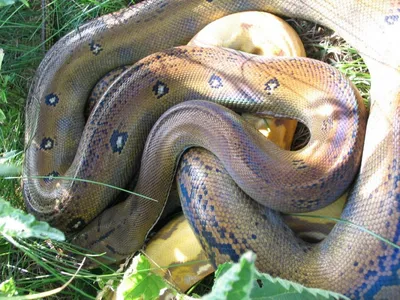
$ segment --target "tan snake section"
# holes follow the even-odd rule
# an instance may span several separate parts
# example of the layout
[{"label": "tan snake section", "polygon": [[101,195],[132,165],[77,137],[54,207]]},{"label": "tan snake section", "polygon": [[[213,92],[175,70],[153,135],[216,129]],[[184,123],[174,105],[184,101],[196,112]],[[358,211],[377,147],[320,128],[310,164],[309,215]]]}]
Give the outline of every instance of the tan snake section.
[{"label": "tan snake section", "polygon": [[[207,23],[230,13],[247,10],[261,10],[314,21],[330,27],[358,49],[368,64],[373,79],[371,112],[369,117],[360,170],[342,217],[367,228],[399,244],[400,230],[399,118],[400,64],[399,48],[400,8],[398,1],[266,1],[201,0],[179,1],[152,0],[92,21],[61,39],[48,53],[39,67],[27,102],[26,123],[26,146],[24,194],[28,208],[34,214],[68,232],[81,231],[75,243],[120,259],[138,249],[161,212],[171,183],[176,161],[183,150],[194,145],[210,149],[223,163],[225,169],[218,169],[210,156],[205,164],[192,152],[180,168],[184,178],[199,162],[207,177],[225,178],[226,169],[241,189],[227,198],[227,189],[208,180],[206,189],[195,188],[199,183],[182,182],[183,200],[194,214],[188,218],[196,225],[197,219],[190,195],[199,192],[208,202],[223,191],[222,200],[212,205],[207,202],[205,219],[196,229],[206,235],[200,239],[216,256],[215,261],[226,258],[222,250],[215,250],[215,246],[231,247],[236,255],[248,244],[251,249],[256,241],[268,243],[256,250],[259,269],[312,286],[334,290],[354,298],[395,298],[399,293],[399,251],[352,227],[338,224],[326,240],[314,246],[297,241],[285,228],[276,214],[267,208],[255,215],[256,203],[242,205],[243,191],[260,203],[281,211],[302,211],[326,205],[342,193],[353,177],[362,151],[365,112],[358,95],[339,72],[321,63],[304,59],[260,59],[226,50],[183,47],[170,50],[163,49],[184,44]],[[88,179],[125,187],[138,171],[145,139],[154,123],[163,112],[178,102],[197,99],[213,101],[236,111],[289,117],[305,122],[312,135],[310,143],[300,151],[284,152],[260,139],[260,135],[231,111],[211,102],[197,101],[180,104],[169,110],[156,124],[151,134],[158,140],[148,140],[136,190],[159,201],[155,202],[134,196],[96,216],[115,201],[117,191],[97,185],[57,179],[59,175]],[[128,68],[107,91],[86,122],[84,117],[85,101],[95,83],[111,69],[138,62]],[[234,227],[247,221],[255,223],[250,236],[245,237],[235,231]],[[233,215],[227,218],[223,205],[234,199]],[[266,236],[258,235],[257,225],[270,233]],[[210,229],[217,224],[225,230],[214,232]],[[29,178],[36,175],[50,175],[47,179]],[[221,211],[224,218],[218,219],[217,211]],[[183,122],[183,117],[193,122]]]}]

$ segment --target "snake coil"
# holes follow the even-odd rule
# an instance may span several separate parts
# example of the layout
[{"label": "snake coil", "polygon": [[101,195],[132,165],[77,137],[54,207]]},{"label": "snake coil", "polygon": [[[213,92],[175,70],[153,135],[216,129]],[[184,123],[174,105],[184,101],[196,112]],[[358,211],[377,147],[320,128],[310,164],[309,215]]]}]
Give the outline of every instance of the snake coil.
[{"label": "snake coil", "polygon": [[[121,11],[91,21],[58,41],[47,54],[38,69],[27,101],[26,118],[26,149],[23,192],[28,209],[37,216],[68,232],[80,232],[73,242],[99,252],[104,252],[118,260],[140,248],[147,234],[161,214],[172,180],[176,162],[184,150],[192,146],[200,146],[213,152],[223,163],[224,169],[218,167],[214,155],[199,156],[196,149],[189,153],[178,172],[184,210],[214,262],[237,258],[245,247],[257,251],[259,269],[312,286],[333,290],[355,298],[394,298],[400,294],[400,249],[391,247],[365,233],[344,224],[338,224],[323,242],[313,245],[297,240],[285,226],[276,210],[283,212],[315,209],[331,202],[345,190],[357,172],[360,158],[361,165],[342,217],[377,233],[399,245],[400,231],[400,107],[400,57],[397,51],[400,45],[400,4],[396,1],[251,0],[247,1],[219,0],[150,0]],[[261,59],[227,50],[186,47],[169,48],[185,44],[198,31],[208,23],[227,14],[247,10],[259,10],[314,21],[331,28],[357,48],[367,63],[372,77],[371,108],[364,140],[366,113],[360,97],[345,77],[332,67],[309,59]],[[260,135],[230,110],[293,118],[307,124],[312,135],[309,145],[297,152],[283,152],[260,139]],[[132,64],[112,84],[85,122],[85,101],[96,82],[105,74],[118,67]],[[139,173],[135,191],[157,200],[156,202],[133,196],[112,207],[116,194],[114,190],[81,182],[56,179],[60,175],[104,182],[124,187]],[[226,189],[219,180],[230,181],[241,189]],[[37,176],[49,175],[48,179],[33,179]],[[205,183],[199,183],[199,177],[206,177]],[[137,31],[143,25],[146,31]]]}]

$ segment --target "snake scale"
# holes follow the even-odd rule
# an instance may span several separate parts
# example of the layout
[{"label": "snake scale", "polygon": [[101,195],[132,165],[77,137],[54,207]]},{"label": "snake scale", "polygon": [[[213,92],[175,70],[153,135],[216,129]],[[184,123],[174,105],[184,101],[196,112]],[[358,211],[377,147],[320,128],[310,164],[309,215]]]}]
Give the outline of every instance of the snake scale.
[{"label": "snake scale", "polygon": [[[400,231],[400,105],[400,37],[400,2],[392,0],[365,1],[279,0],[150,0],[121,11],[91,21],[59,40],[46,55],[38,69],[29,94],[26,111],[26,147],[23,190],[28,211],[69,233],[80,232],[73,241],[79,245],[108,255],[118,260],[140,248],[148,232],[161,214],[176,168],[176,163],[183,151],[193,146],[200,146],[213,152],[223,165],[210,153],[198,148],[189,151],[183,158],[178,171],[178,181],[184,211],[214,263],[237,258],[247,247],[257,252],[257,264],[261,270],[311,286],[333,290],[354,298],[369,298],[395,299],[400,293],[400,255],[398,250],[351,226],[338,224],[324,241],[314,245],[298,240],[282,222],[278,212],[303,211],[327,205],[343,192],[356,174],[360,157],[362,164],[341,217],[377,233],[399,245]],[[364,141],[365,110],[359,96],[346,78],[333,68],[322,63],[304,58],[273,59],[257,58],[230,50],[189,47],[168,48],[184,45],[206,24],[227,14],[249,10],[257,10],[314,21],[333,29],[355,47],[366,61],[372,76],[371,107]],[[250,126],[230,110],[293,118],[305,123],[310,128],[311,140],[306,147],[296,152],[282,151],[267,142]],[[134,64],[124,70],[100,100],[86,122],[84,113],[86,100],[96,82],[113,69]],[[112,207],[117,195],[116,190],[83,182],[57,179],[60,175],[98,181],[124,187],[137,175],[138,181],[134,190],[158,201],[132,196]],[[34,179],[38,176],[51,176],[45,179]]]}]

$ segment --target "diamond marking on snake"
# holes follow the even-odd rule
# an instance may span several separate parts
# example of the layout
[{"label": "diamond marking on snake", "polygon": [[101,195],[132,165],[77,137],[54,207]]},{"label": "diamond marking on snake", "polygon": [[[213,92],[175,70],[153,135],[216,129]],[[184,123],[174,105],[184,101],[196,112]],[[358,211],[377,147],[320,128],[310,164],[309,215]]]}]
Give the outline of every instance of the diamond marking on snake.
[{"label": "diamond marking on snake", "polygon": [[100,53],[103,49],[101,45],[102,44],[97,43],[96,44],[94,40],[93,40],[89,43],[90,51],[95,55],[101,54]]},{"label": "diamond marking on snake", "polygon": [[159,99],[165,95],[168,94],[169,90],[168,86],[164,83],[160,81],[156,81],[158,82],[153,86],[153,89],[152,89],[154,93],[157,98],[158,99]]},{"label": "diamond marking on snake", "polygon": [[399,21],[399,15],[388,15],[390,16],[385,16],[385,22],[390,25],[394,25],[395,23]]},{"label": "diamond marking on snake", "polygon": [[45,104],[49,106],[53,106],[55,107],[59,101],[59,97],[55,94],[53,93],[48,94],[45,98]]},{"label": "diamond marking on snake", "polygon": [[271,95],[274,91],[276,89],[280,86],[280,84],[277,78],[275,77],[267,81],[267,83],[265,83],[265,89],[263,90],[266,90],[268,95]]},{"label": "diamond marking on snake", "polygon": [[212,89],[213,88],[217,89],[223,87],[222,78],[217,75],[213,74],[210,78],[208,82]]},{"label": "diamond marking on snake", "polygon": [[56,176],[57,178],[60,174],[58,172],[54,171],[52,172],[47,175],[48,177],[49,178],[44,178],[43,180],[45,183],[49,183],[53,181]]},{"label": "diamond marking on snake", "polygon": [[118,130],[114,130],[110,140],[111,147],[114,153],[118,152],[120,155],[125,145],[128,138],[128,133],[126,132],[119,132]]},{"label": "diamond marking on snake", "polygon": [[45,150],[49,150],[53,148],[54,146],[54,140],[50,138],[46,138],[48,137],[44,138],[43,138],[41,143],[40,145],[40,149]]}]

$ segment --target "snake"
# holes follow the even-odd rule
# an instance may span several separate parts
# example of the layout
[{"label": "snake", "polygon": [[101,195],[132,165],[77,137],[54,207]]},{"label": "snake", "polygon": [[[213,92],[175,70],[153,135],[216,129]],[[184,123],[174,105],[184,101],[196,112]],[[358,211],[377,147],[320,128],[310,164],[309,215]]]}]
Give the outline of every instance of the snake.
[{"label": "snake", "polygon": [[[214,264],[230,259],[236,260],[245,247],[256,251],[259,270],[313,287],[328,289],[356,299],[395,299],[400,293],[400,257],[399,250],[354,227],[339,222],[323,241],[314,245],[298,240],[282,222],[279,213],[307,211],[325,206],[338,197],[353,183],[341,218],[366,228],[399,245],[400,225],[399,149],[400,145],[400,58],[399,54],[400,2],[392,0],[367,1],[197,0],[150,0],[88,22],[59,40],[46,54],[33,79],[26,106],[25,154],[23,192],[28,211],[69,234],[78,233],[72,241],[78,245],[109,256],[118,261],[139,249],[147,235],[161,215],[176,169],[183,208],[189,221]],[[229,14],[248,10],[266,11],[279,15],[309,20],[331,28],[357,49],[366,62],[372,77],[370,113],[368,117],[359,94],[345,76],[331,66],[306,58],[261,58],[221,48],[207,49],[183,45],[208,23]],[[269,143],[237,114],[248,113],[295,119],[305,124],[311,132],[310,142],[299,151],[284,151]],[[86,121],[85,104],[92,88],[106,73],[121,66],[128,66],[109,87]],[[135,192],[144,196],[119,197],[117,190],[63,177],[82,178],[123,187],[136,180]],[[214,154],[208,154],[198,149],[189,150],[178,169],[176,163],[184,151],[194,146],[205,148]],[[215,157],[222,162],[224,168],[216,167]],[[226,188],[222,181],[231,183],[234,188]]]}]

